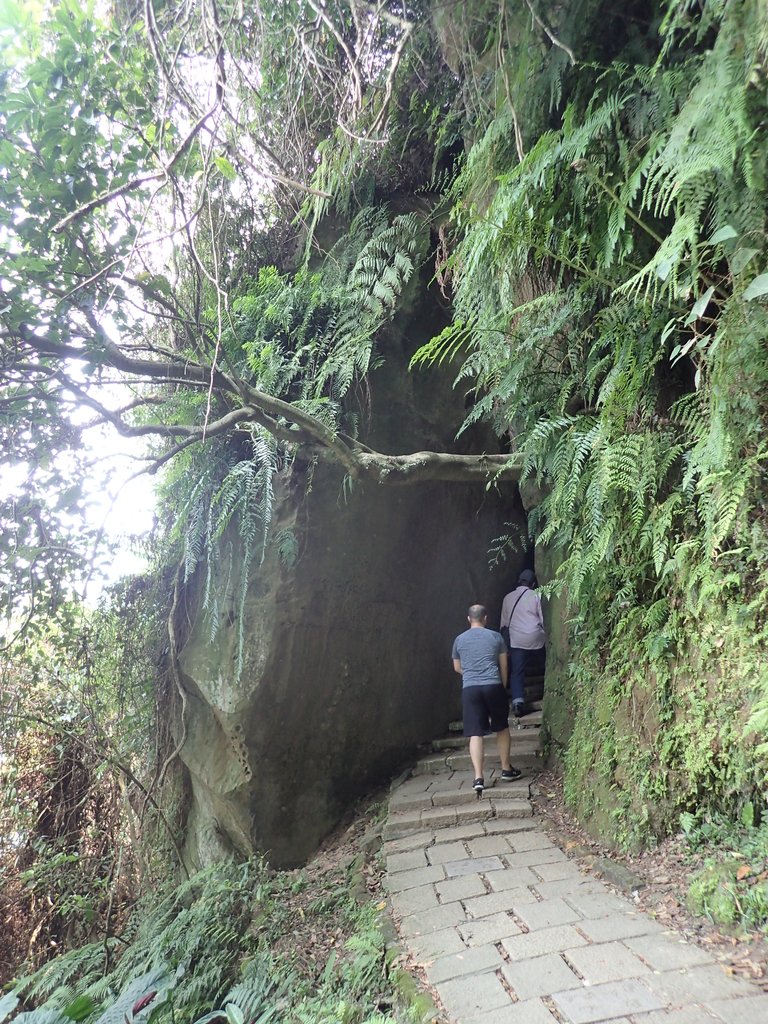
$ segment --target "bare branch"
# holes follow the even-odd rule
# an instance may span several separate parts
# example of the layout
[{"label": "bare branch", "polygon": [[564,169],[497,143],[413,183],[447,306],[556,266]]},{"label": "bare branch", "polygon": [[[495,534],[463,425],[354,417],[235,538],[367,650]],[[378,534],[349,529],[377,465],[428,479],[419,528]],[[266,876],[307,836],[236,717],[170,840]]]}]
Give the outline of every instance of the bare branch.
[{"label": "bare branch", "polygon": [[553,44],[565,52],[568,56],[572,65],[576,65],[576,60],[573,51],[565,44],[558,39],[536,12],[531,1],[532,0],[525,0],[533,19],[545,33]]}]

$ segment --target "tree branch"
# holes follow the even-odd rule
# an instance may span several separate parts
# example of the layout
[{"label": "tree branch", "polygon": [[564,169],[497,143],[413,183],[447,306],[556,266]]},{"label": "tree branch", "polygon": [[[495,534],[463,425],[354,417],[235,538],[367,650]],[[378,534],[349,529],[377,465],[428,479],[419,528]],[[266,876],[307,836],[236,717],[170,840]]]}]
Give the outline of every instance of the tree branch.
[{"label": "tree branch", "polygon": [[65,377],[66,386],[125,436],[164,436],[182,439],[177,451],[205,438],[225,434],[240,424],[257,423],[284,443],[310,446],[317,455],[340,464],[351,478],[374,480],[379,483],[402,484],[437,480],[452,481],[487,481],[492,478],[519,479],[521,468],[519,457],[502,455],[460,455],[451,453],[423,452],[401,455],[378,453],[333,431],[314,416],[295,405],[254,388],[242,379],[201,363],[136,358],[128,355],[106,336],[102,328],[87,314],[102,348],[101,352],[87,351],[40,338],[22,327],[18,332],[23,342],[41,354],[65,359],[101,356],[104,364],[128,374],[166,383],[172,380],[198,386],[212,386],[215,392],[235,397],[243,403],[205,428],[202,424],[145,424],[133,426],[124,422],[117,413],[106,408],[76,382]]},{"label": "tree branch", "polygon": [[525,0],[533,19],[545,33],[553,44],[565,52],[568,56],[572,65],[576,65],[576,60],[573,51],[568,46],[558,39],[536,12],[531,1],[532,0]]}]

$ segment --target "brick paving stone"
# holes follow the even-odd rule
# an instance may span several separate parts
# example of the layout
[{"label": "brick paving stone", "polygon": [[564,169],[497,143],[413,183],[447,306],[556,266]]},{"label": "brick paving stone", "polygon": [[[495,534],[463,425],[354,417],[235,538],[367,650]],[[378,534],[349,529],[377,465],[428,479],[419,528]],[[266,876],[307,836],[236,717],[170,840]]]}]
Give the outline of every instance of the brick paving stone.
[{"label": "brick paving stone", "polygon": [[433,865],[443,865],[447,862],[467,857],[466,849],[464,845],[461,841],[455,841],[451,843],[440,843],[427,849],[426,854],[429,863]]},{"label": "brick paving stone", "polygon": [[[575,877],[545,882],[536,882],[535,887],[542,899],[560,898],[569,897],[573,895],[606,895],[606,888],[601,882],[581,875]],[[533,868],[535,872],[540,865]]]},{"label": "brick paving stone", "polygon": [[490,856],[486,857],[468,857],[444,862],[443,867],[448,877],[474,873],[489,873],[506,870],[504,864],[499,857]]},{"label": "brick paving stone", "polygon": [[461,1020],[501,1007],[505,1007],[511,1004],[510,998],[498,977],[493,973],[484,973],[479,975],[462,978],[439,983],[436,988],[440,1000],[451,1015]]},{"label": "brick paving stone", "polygon": [[571,924],[580,920],[580,914],[564,901],[558,898],[554,898],[543,902],[535,902],[517,905],[515,909],[516,914],[531,931],[567,924]]},{"label": "brick paving stone", "polygon": [[440,829],[435,836],[435,842],[438,844],[474,838],[484,835],[484,823],[480,822],[475,823],[473,822]]},{"label": "brick paving stone", "polygon": [[466,919],[465,915],[460,903],[455,902],[439,906],[433,909],[403,917],[400,924],[401,933],[408,937],[438,931],[442,929],[454,927]]},{"label": "brick paving stone", "polygon": [[488,881],[490,886],[493,891],[501,891],[522,886],[527,887],[535,885],[537,881],[530,868],[515,866],[517,867],[509,868],[502,872],[488,873]]},{"label": "brick paving stone", "polygon": [[415,764],[412,770],[414,776],[429,774],[433,772],[438,773],[445,770],[446,766],[446,761],[444,756],[435,756],[422,759]]},{"label": "brick paving stone", "polygon": [[472,920],[458,926],[458,932],[465,943],[469,946],[481,945],[487,943],[495,943],[501,940],[521,933],[521,929],[509,914],[500,912],[477,920]]},{"label": "brick paving stone", "polygon": [[499,799],[494,797],[492,802],[493,806],[493,810],[497,818],[522,818],[532,816],[533,813],[531,803],[527,800]]},{"label": "brick paving stone", "polygon": [[477,799],[476,792],[472,790],[447,790],[449,791],[435,792],[431,799],[432,804],[436,807],[451,806],[458,806],[477,803]]},{"label": "brick paving stone", "polygon": [[[551,863],[537,864],[535,870],[543,882],[558,881],[573,877],[577,877],[581,878],[588,877],[573,861],[568,860],[564,861],[558,861]],[[514,845],[515,840],[510,837],[510,843]]]},{"label": "brick paving stone", "polygon": [[465,910],[472,919],[478,919],[491,914],[513,910],[519,917],[523,907],[527,909],[529,904],[535,904],[535,897],[526,889],[522,887],[517,889],[475,897],[464,901]]},{"label": "brick paving stone", "polygon": [[[716,1024],[716,1020],[703,1006],[699,1005],[680,1009],[656,1011],[638,1018],[644,1024]],[[759,1024],[753,1020],[748,1024]],[[722,1024],[718,1020],[717,1024]]]},{"label": "brick paving stone", "polygon": [[595,942],[604,942],[623,939],[643,935],[659,936],[663,934],[663,927],[639,911],[633,914],[622,914],[604,918],[592,919],[587,919],[579,923],[578,928],[591,940]]},{"label": "brick paving stone", "polygon": [[[460,772],[468,769],[472,770],[472,762],[469,754],[454,754],[446,757],[445,764],[454,771]],[[487,766],[489,771],[492,767],[492,763],[488,762]],[[484,761],[484,771],[486,766],[486,761]]]},{"label": "brick paving stone", "polygon": [[666,998],[667,1002],[677,1006],[683,1007],[695,1002],[708,1003],[721,999],[735,998],[740,995],[746,996],[755,993],[752,985],[744,979],[729,975],[717,965],[703,965],[684,970],[667,972],[651,975],[646,982],[653,990]]},{"label": "brick paving stone", "polygon": [[503,799],[530,800],[530,782],[523,779],[510,782],[502,779],[497,775],[491,776],[491,781],[496,784],[494,793],[493,794],[496,799]]},{"label": "brick paving stone", "polygon": [[455,825],[457,822],[455,809],[449,808],[432,808],[434,809],[421,811],[421,823],[423,827],[432,828],[440,828],[446,826]]},{"label": "brick paving stone", "polygon": [[451,775],[450,777],[442,776],[434,778],[430,783],[428,791],[431,795],[441,792],[452,792],[457,791],[460,787],[460,781],[456,775]]},{"label": "brick paving stone", "polygon": [[488,971],[494,971],[502,967],[503,961],[497,949],[492,945],[483,945],[465,949],[461,952],[438,959],[426,967],[426,971],[429,982],[433,984],[472,974],[481,974]]},{"label": "brick paving stone", "polygon": [[641,1014],[662,1008],[665,1004],[642,981],[635,979],[626,980],[559,992],[552,995],[552,999],[557,1009],[569,1024],[592,1024],[599,1021],[603,1022],[617,1015],[626,1015]]},{"label": "brick paving stone", "polygon": [[435,888],[442,904],[466,899],[484,894],[486,890],[482,879],[476,874],[470,874],[436,883]]},{"label": "brick paving stone", "polygon": [[476,1017],[466,1018],[465,1024],[555,1024],[555,1019],[547,1008],[539,999],[511,1004],[507,1007],[497,1009]]},{"label": "brick paving stone", "polygon": [[392,795],[399,793],[425,793],[431,784],[430,780],[423,776],[408,779],[394,786],[391,791]]},{"label": "brick paving stone", "polygon": [[386,856],[396,853],[410,851],[427,847],[432,841],[433,833],[422,830],[397,839],[385,841],[383,849]]},{"label": "brick paving stone", "polygon": [[471,856],[480,857],[506,854],[510,853],[510,848],[509,843],[505,835],[501,834],[485,836],[469,841],[468,846]]},{"label": "brick paving stone", "polygon": [[586,945],[587,941],[573,926],[567,925],[540,930],[501,940],[503,947],[513,962],[555,952],[563,952],[573,948]]},{"label": "brick paving stone", "polygon": [[531,816],[531,818],[513,819],[494,819],[490,820],[485,823],[485,830],[486,834],[526,832],[540,827],[541,823],[540,819]]},{"label": "brick paving stone", "polygon": [[524,865],[534,867],[539,864],[558,862],[563,862],[567,860],[566,856],[559,848],[552,846],[552,847],[512,853],[505,858],[510,865]]},{"label": "brick paving stone", "polygon": [[455,927],[450,927],[431,932],[409,937],[408,946],[415,956],[424,960],[433,960],[454,953],[460,952],[466,948]]},{"label": "brick paving stone", "polygon": [[484,799],[456,807],[456,819],[458,824],[475,823],[481,823],[493,818],[494,814],[494,810],[492,805],[489,800]]},{"label": "brick paving stone", "polygon": [[701,964],[714,964],[714,957],[702,949],[675,936],[652,936],[628,937],[624,939],[624,945],[638,955],[656,971],[669,971]]},{"label": "brick paving stone", "polygon": [[[471,787],[474,779],[474,770],[472,769],[470,763],[470,771],[457,771],[452,775],[452,780],[460,785],[461,788]],[[490,771],[488,777],[485,782],[490,782]]]},{"label": "brick paving stone", "polygon": [[706,1004],[706,1008],[713,1011],[726,1024],[760,1024],[768,1019],[768,995],[763,994],[740,998],[710,1001]]},{"label": "brick paving stone", "polygon": [[592,985],[631,978],[641,977],[651,973],[650,968],[622,943],[616,941],[587,946],[569,951],[566,955],[566,959],[583,978],[586,984]]},{"label": "brick paving stone", "polygon": [[517,836],[509,841],[512,846],[513,852],[524,852],[533,850],[548,849],[555,848],[555,844],[547,835],[539,832]]},{"label": "brick paving stone", "polygon": [[393,910],[400,918],[428,910],[440,906],[434,885],[427,885],[391,895],[390,902]]},{"label": "brick paving stone", "polygon": [[505,964],[502,970],[505,977],[520,1000],[525,1000],[541,996],[547,996],[556,991],[582,987],[582,983],[578,976],[571,970],[559,954],[553,953],[530,959],[517,961],[513,963]]},{"label": "brick paving stone", "polygon": [[594,918],[605,917],[621,913],[625,913],[632,910],[632,904],[626,900],[615,896],[606,890],[602,893],[592,893],[579,891],[566,897],[567,902],[585,918]]},{"label": "brick paving stone", "polygon": [[391,798],[389,802],[389,813],[404,813],[418,811],[432,807],[432,798],[429,794],[424,792],[418,793],[405,793],[398,791]]},{"label": "brick paving stone", "polygon": [[390,892],[398,892],[443,880],[445,875],[442,865],[436,865],[388,874],[384,882]]},{"label": "brick paving stone", "polygon": [[392,840],[401,838],[422,829],[421,812],[412,812],[407,814],[401,814],[391,815],[385,824],[383,831],[383,840]]},{"label": "brick paving stone", "polygon": [[419,868],[427,866],[427,860],[425,850],[422,848],[400,853],[393,853],[387,857],[387,869],[390,873]]}]

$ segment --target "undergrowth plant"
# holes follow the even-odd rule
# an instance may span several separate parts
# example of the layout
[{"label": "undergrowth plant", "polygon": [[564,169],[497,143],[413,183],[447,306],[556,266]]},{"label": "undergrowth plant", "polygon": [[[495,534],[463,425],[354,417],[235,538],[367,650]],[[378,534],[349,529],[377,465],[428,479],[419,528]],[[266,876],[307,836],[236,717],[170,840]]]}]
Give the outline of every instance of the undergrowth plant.
[{"label": "undergrowth plant", "polygon": [[689,887],[688,902],[694,911],[707,917],[718,925],[741,931],[768,931],[768,820],[756,820],[754,804],[746,803],[738,822],[721,814],[695,815],[688,813],[681,816],[681,825],[684,837],[691,851],[704,857],[704,864],[694,876]]},{"label": "undergrowth plant", "polygon": [[74,1021],[90,1024],[144,1024],[182,1019],[201,1024],[224,1020],[230,1024],[266,1024],[273,1020],[298,1024],[395,1024],[397,1017],[381,1007],[391,1007],[395,1000],[388,980],[383,936],[376,922],[381,910],[370,903],[356,904],[343,880],[308,907],[309,921],[331,916],[338,933],[346,936],[324,963],[307,972],[306,962],[285,951],[284,932],[296,924],[290,901],[302,888],[292,876],[269,871],[264,862],[221,865],[198,873],[185,882],[146,897],[136,908],[130,924],[117,939],[92,943],[53,959],[37,972],[18,979],[0,1003],[0,1024],[8,1020],[22,1024],[67,1024]]}]

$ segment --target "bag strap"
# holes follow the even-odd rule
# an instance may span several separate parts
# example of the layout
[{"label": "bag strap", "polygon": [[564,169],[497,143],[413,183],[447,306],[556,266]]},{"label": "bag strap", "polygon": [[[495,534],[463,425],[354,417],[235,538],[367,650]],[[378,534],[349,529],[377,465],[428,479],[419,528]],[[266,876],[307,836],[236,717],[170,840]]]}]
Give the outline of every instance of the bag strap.
[{"label": "bag strap", "polygon": [[509,616],[508,621],[505,628],[510,629],[511,623],[513,616],[518,604],[529,588],[525,588],[523,592],[517,599],[513,606]]}]

